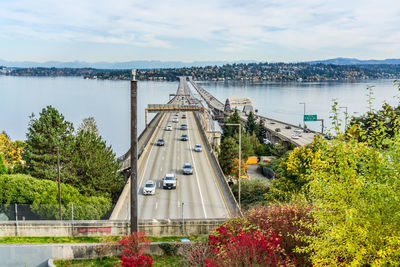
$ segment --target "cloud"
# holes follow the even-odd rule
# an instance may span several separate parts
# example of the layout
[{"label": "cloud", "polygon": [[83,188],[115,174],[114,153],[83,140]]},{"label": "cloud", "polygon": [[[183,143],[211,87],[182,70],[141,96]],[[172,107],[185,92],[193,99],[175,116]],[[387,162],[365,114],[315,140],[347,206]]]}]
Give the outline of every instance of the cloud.
[{"label": "cloud", "polygon": [[101,0],[93,1],[69,0],[62,1],[40,0],[3,0],[0,4],[0,39],[33,40],[104,43],[171,49],[181,48],[185,45],[179,40],[188,39],[208,44],[223,53],[232,53],[249,50],[269,44],[285,48],[304,50],[343,49],[355,49],[359,46],[374,52],[385,47],[389,51],[395,51],[399,48],[400,38],[398,25],[400,25],[400,5],[397,0],[384,0],[378,1],[370,0],[336,1],[304,0],[300,1],[278,0],[255,1],[219,0],[190,1],[177,0],[167,1],[163,0],[143,1],[114,0],[110,1]]}]

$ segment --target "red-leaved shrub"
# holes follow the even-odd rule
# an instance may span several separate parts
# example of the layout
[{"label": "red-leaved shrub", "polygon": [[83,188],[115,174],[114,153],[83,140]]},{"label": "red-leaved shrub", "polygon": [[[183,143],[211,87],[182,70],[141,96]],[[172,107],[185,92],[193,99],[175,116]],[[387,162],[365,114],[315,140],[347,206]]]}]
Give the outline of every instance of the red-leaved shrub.
[{"label": "red-leaved shrub", "polygon": [[136,266],[143,267],[147,267],[151,266],[153,262],[152,258],[144,254],[145,250],[147,249],[151,242],[148,240],[143,232],[137,232],[121,238],[118,242],[122,247],[123,245],[123,250],[121,258],[121,262],[122,266],[127,267]]},{"label": "red-leaved shrub", "polygon": [[235,228],[241,223],[246,224],[246,220],[242,218],[236,218],[220,226],[213,234],[209,236],[209,246],[214,253],[214,257],[205,260],[205,265],[209,267],[220,266],[278,266],[276,265],[284,266],[290,264],[290,259],[286,256],[284,251],[281,247],[280,241],[276,234],[272,231],[263,231],[250,226],[239,229]]},{"label": "red-leaved shrub", "polygon": [[295,247],[303,247],[307,245],[304,241],[302,241],[295,237],[297,235],[299,236],[310,235],[310,230],[300,223],[298,222],[308,223],[312,222],[312,217],[310,213],[312,207],[308,205],[292,204],[274,204],[276,205],[262,206],[256,206],[245,214],[245,218],[247,219],[248,223],[262,230],[275,232],[281,241],[281,246],[296,266],[309,266],[310,263],[308,255],[294,252]]}]

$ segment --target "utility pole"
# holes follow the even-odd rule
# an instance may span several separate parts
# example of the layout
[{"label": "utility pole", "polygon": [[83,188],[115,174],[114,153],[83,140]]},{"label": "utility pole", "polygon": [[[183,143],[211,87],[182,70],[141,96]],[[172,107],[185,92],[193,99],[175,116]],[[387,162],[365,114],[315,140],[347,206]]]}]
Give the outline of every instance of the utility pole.
[{"label": "utility pole", "polygon": [[306,112],[306,103],[305,102],[301,102],[298,104],[303,104],[304,106],[304,112],[303,116],[304,114],[303,119],[303,131],[305,131],[305,117],[304,119]]},{"label": "utility pole", "polygon": [[57,162],[58,178],[58,190],[59,206],[59,216],[60,220],[62,220],[62,216],[61,201],[61,186],[60,169],[60,165],[59,152],[59,148],[57,145]]},{"label": "utility pole", "polygon": [[137,87],[136,74],[136,70],[132,70],[131,93],[131,181],[131,185],[130,189],[131,193],[130,195],[131,203],[131,208],[130,212],[131,214],[130,218],[131,228],[131,233],[138,232],[138,206],[137,183]]}]

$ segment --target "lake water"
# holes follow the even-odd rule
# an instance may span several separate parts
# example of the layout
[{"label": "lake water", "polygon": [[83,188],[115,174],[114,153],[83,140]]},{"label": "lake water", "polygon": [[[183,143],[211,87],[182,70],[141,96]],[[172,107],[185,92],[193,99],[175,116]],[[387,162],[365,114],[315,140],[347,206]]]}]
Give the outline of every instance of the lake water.
[{"label": "lake water", "polygon": [[[90,116],[94,117],[98,125],[100,133],[118,156],[127,151],[130,143],[130,110],[129,97],[130,81],[122,81],[85,80],[81,78],[60,77],[54,78],[0,76],[0,131],[4,130],[11,136],[12,140],[24,140],[29,121],[29,117],[33,112],[37,115],[46,105],[52,105],[64,115],[66,120],[73,122],[76,129],[83,119]],[[272,83],[254,85],[237,83],[199,82],[203,87],[224,103],[227,97],[250,97],[261,115],[298,125],[302,123],[303,107],[299,102],[306,102],[306,114],[317,114],[319,118],[323,118],[328,122],[333,98],[337,98],[341,106],[348,106],[348,114],[361,114],[367,110],[366,96],[366,85],[375,85],[374,107],[379,108],[385,100],[392,105],[398,101],[392,97],[398,94],[391,80],[380,80],[367,82],[347,83]],[[178,82],[138,82],[138,130],[140,134],[144,127],[144,108],[149,104],[166,103],[169,98],[169,94],[177,92]],[[311,122],[307,124],[311,129],[320,130],[320,122]]]}]

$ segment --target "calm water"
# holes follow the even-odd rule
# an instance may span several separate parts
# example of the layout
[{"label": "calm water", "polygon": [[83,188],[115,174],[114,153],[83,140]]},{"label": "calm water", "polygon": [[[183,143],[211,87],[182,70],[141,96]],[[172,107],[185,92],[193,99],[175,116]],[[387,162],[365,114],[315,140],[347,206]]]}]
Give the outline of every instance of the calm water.
[{"label": "calm water", "polygon": [[[38,115],[45,106],[51,105],[58,109],[65,117],[65,119],[73,123],[76,130],[84,118],[91,116],[95,118],[101,135],[113,149],[117,156],[125,153],[129,147],[130,141],[130,81],[115,81],[85,80],[81,78],[67,78],[63,77],[51,78],[0,76],[0,131],[5,130],[13,140],[17,139],[24,140],[29,121],[29,116],[32,112]],[[138,86],[138,133],[144,129],[144,108],[150,103],[167,103],[170,93],[176,93],[178,82],[140,82]]]},{"label": "calm water", "polygon": [[[81,78],[66,78],[62,77],[52,78],[18,77],[0,76],[0,131],[5,130],[13,140],[17,139],[24,140],[29,120],[29,115],[33,113],[38,114],[44,106],[51,105],[55,107],[77,128],[83,119],[92,115],[97,122],[101,134],[118,155],[124,154],[129,146],[130,124],[129,88],[131,84],[127,81],[115,81],[85,80]],[[357,111],[359,115],[367,110],[366,95],[366,85],[376,85],[375,92],[375,107],[379,108],[384,100],[391,104],[397,103],[394,97],[398,92],[390,80],[353,83],[271,83],[260,85],[202,82],[202,86],[223,102],[228,97],[250,97],[261,115],[297,124],[302,123],[303,106],[298,102],[306,102],[306,114],[318,114],[319,118],[329,119],[332,98],[337,98],[341,106],[347,106],[350,115]],[[150,103],[167,103],[170,93],[175,93],[179,82],[139,82],[138,103],[138,129],[140,134],[144,127],[144,108]],[[307,125],[313,129],[320,130],[320,122],[311,122]]]},{"label": "calm water", "polygon": [[[366,112],[368,108],[367,101],[367,86],[375,86],[374,91],[374,108],[379,109],[385,101],[393,105],[398,103],[398,99],[393,97],[399,95],[398,90],[393,85],[393,80],[374,80],[370,81],[349,83],[339,82],[311,83],[313,82],[287,83],[248,84],[229,82],[231,83],[204,82],[198,83],[225,104],[226,97],[233,97],[238,98],[245,97],[249,97],[252,101],[259,114],[268,117],[297,125],[303,123],[304,106],[300,102],[306,102],[306,114],[316,114],[325,121],[326,130],[331,127],[329,116],[331,116],[331,107],[333,103],[332,99],[337,98],[340,107],[347,107],[349,116],[359,116]],[[321,122],[306,122],[307,126],[315,130],[321,131]],[[341,110],[341,118],[344,124],[344,117],[345,108]]]}]

